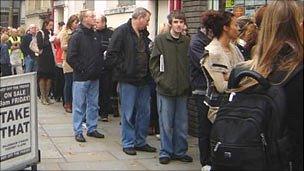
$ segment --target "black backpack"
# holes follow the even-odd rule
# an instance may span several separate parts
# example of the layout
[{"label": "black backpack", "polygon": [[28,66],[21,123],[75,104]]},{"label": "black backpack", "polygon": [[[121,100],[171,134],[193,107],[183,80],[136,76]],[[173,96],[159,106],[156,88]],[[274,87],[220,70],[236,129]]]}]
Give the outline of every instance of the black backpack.
[{"label": "black backpack", "polygon": [[241,92],[231,94],[230,98],[228,103],[220,107],[213,125],[210,137],[212,166],[212,170],[216,171],[221,170],[289,170],[292,166],[290,160],[293,148],[292,143],[289,138],[290,134],[285,125],[283,119],[285,112],[286,104],[283,86],[304,67],[301,64],[281,85],[272,85],[266,79],[256,72],[252,71],[240,71],[230,83],[230,86],[236,88],[243,77],[251,77],[258,81],[258,85],[249,88]]}]

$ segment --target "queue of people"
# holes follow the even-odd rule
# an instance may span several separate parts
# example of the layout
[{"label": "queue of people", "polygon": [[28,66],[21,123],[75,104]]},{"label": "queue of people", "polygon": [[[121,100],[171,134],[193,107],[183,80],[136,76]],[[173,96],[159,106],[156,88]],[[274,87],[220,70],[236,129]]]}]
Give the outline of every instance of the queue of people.
[{"label": "queue of people", "polygon": [[[87,136],[98,138],[106,138],[103,134],[97,131],[98,119],[107,122],[111,111],[113,91],[115,87],[120,100],[121,130],[121,139],[122,151],[128,155],[136,155],[138,151],[154,153],[158,150],[147,142],[151,120],[156,120],[160,136],[159,164],[169,164],[171,160],[177,160],[183,162],[192,162],[193,158],[187,154],[188,148],[187,138],[189,134],[198,137],[201,166],[203,171],[212,170],[212,158],[210,154],[210,135],[216,114],[221,105],[214,98],[223,99],[226,94],[230,92],[228,84],[239,68],[245,68],[253,70],[270,79],[277,72],[284,72],[288,77],[299,65],[303,65],[303,16],[296,2],[282,1],[274,1],[256,12],[255,19],[243,16],[242,11],[237,9],[235,13],[223,11],[206,11],[201,14],[201,26],[196,34],[191,37],[187,33],[187,23],[185,15],[180,11],[172,11],[168,16],[168,21],[162,33],[156,36],[155,40],[150,40],[147,28],[149,24],[150,18],[153,14],[145,8],[139,7],[134,10],[130,19],[113,31],[107,28],[107,20],[105,16],[95,16],[94,12],[89,10],[81,12],[80,16],[72,15],[65,26],[54,36],[53,31],[53,21],[48,19],[43,22],[42,29],[38,31],[36,25],[30,25],[26,35],[21,39],[17,34],[17,30],[13,29],[10,37],[5,34],[1,34],[1,76],[23,73],[22,64],[25,63],[25,72],[37,71],[41,104],[48,105],[54,103],[49,97],[52,86],[57,98],[62,98],[65,111],[72,114],[75,140],[79,142],[86,142],[82,127],[83,122],[87,127]],[[296,155],[287,159],[292,163],[293,170],[303,170],[303,164],[303,115],[303,106],[294,105],[303,102],[303,70],[286,85],[288,115],[285,116],[288,129],[292,132],[291,136]],[[248,79],[241,83],[240,91],[255,84],[252,80]],[[29,48],[34,36],[37,40],[38,53]],[[59,22],[59,26],[65,25]]]}]

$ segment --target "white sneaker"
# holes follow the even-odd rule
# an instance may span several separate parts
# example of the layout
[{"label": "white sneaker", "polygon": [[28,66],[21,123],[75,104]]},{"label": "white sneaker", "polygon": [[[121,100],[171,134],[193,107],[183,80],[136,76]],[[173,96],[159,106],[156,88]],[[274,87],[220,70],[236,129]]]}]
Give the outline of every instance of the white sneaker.
[{"label": "white sneaker", "polygon": [[86,130],[87,130],[87,127],[85,122],[82,123],[82,128]]},{"label": "white sneaker", "polygon": [[201,171],[211,171],[211,166],[210,165],[206,165],[202,167]]}]

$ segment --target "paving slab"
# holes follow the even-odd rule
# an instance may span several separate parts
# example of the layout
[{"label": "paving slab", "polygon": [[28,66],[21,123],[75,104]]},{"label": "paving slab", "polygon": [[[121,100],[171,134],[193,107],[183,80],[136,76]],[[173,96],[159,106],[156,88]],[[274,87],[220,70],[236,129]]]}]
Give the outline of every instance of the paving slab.
[{"label": "paving slab", "polygon": [[97,130],[106,135],[104,139],[99,139],[86,136],[86,129],[83,133],[87,141],[86,143],[80,143],[75,141],[73,132],[72,119],[72,115],[68,113],[65,113],[61,103],[56,103],[52,105],[38,105],[38,134],[39,148],[41,151],[41,163],[37,165],[39,170],[186,170],[188,171],[201,169],[197,144],[197,139],[189,137],[188,141],[189,145],[189,153],[194,159],[194,163],[182,163],[177,161],[173,161],[167,165],[161,165],[158,161],[158,154],[160,145],[160,141],[154,136],[149,136],[147,139],[148,144],[158,149],[157,153],[137,152],[137,156],[131,156],[127,155],[122,151],[120,131],[120,118],[115,118],[110,116],[110,122],[98,122],[98,126]]},{"label": "paving slab", "polygon": [[150,170],[186,170],[188,171],[201,170],[201,166],[197,162],[189,163],[185,163],[178,161],[172,161],[168,164],[164,165],[159,163],[158,158],[156,159],[148,159],[138,160],[139,163]]},{"label": "paving slab", "polygon": [[103,139],[89,138],[85,137],[87,141],[86,143],[80,143],[75,141],[74,137],[57,137],[52,139],[58,148],[59,149],[64,152],[80,152],[78,153],[85,152],[105,151],[121,148],[120,147],[117,143],[113,142],[110,142],[105,139]]},{"label": "paving slab", "polygon": [[131,161],[110,161],[92,162],[87,162],[79,163],[81,162],[73,163],[59,163],[60,168],[63,170],[147,170],[147,168],[146,168],[139,163],[138,161],[134,161],[130,160]]},{"label": "paving slab", "polygon": [[47,124],[43,125],[44,128],[46,133],[51,137],[62,137],[73,136],[74,138],[73,132],[73,128],[71,123],[67,124]]},{"label": "paving slab", "polygon": [[100,152],[86,152],[82,153],[76,152],[67,152],[63,153],[63,154],[65,158],[68,162],[78,162],[89,161],[87,162],[94,161],[110,161],[117,160],[112,154],[106,151],[102,151]]},{"label": "paving slab", "polygon": [[44,116],[39,118],[39,123],[42,124],[72,124],[72,118],[68,116],[63,115],[63,116],[60,117],[56,116],[48,117],[44,117]]}]

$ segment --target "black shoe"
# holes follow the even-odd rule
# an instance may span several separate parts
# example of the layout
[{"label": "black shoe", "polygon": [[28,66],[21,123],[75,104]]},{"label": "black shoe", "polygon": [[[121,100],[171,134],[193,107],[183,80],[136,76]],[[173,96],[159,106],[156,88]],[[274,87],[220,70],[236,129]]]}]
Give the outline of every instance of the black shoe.
[{"label": "black shoe", "polygon": [[183,162],[193,162],[193,158],[187,155],[185,155],[181,157],[175,156],[173,156],[173,160],[177,160]]},{"label": "black shoe", "polygon": [[159,163],[162,164],[169,164],[171,160],[169,157],[160,157],[159,159]]},{"label": "black shoe", "polygon": [[137,154],[134,148],[132,147],[128,147],[130,148],[123,148],[123,152],[124,152],[129,155],[136,155]]},{"label": "black shoe", "polygon": [[157,149],[153,147],[151,147],[151,146],[147,144],[141,147],[135,147],[135,150],[139,151],[152,152],[156,152]]},{"label": "black shoe", "polygon": [[75,136],[75,140],[78,142],[86,142],[86,141],[82,134],[79,134]]},{"label": "black shoe", "polygon": [[87,136],[92,137],[98,138],[102,138],[106,137],[102,134],[95,130],[94,131],[89,133],[90,132],[87,132]]}]

